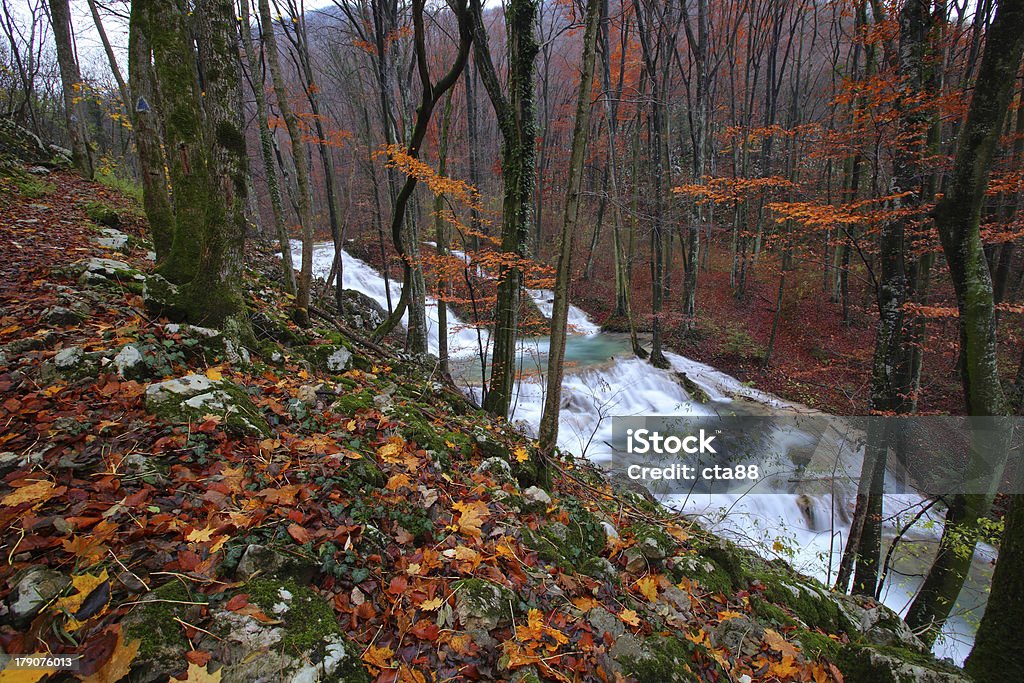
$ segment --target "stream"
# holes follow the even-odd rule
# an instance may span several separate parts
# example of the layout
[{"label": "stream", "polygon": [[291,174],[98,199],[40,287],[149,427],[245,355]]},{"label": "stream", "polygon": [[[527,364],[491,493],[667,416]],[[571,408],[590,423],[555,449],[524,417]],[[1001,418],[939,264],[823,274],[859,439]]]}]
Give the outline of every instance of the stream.
[{"label": "stream", "polygon": [[[584,311],[572,305],[568,316],[572,335],[568,338],[558,445],[563,450],[606,466],[611,460],[612,416],[685,415],[801,416],[822,414],[757,390],[712,367],[673,353],[666,353],[672,370],[660,370],[633,356],[627,335],[601,332]],[[781,558],[800,571],[829,585],[834,581],[852,513],[856,484],[826,487],[796,483],[770,493],[669,493],[658,496],[664,505],[698,519],[707,528],[752,549],[768,559]],[[961,665],[971,649],[975,629],[984,607],[996,552],[981,543],[975,554],[971,574],[934,648],[935,654]],[[880,596],[888,607],[904,613],[933,557],[941,529],[941,517],[928,512],[908,530],[894,555],[893,568]],[[519,342],[519,372],[510,420],[535,437],[543,408],[548,337],[526,338]],[[448,311],[449,349],[453,378],[469,394],[479,399],[482,375],[479,347],[489,350],[489,333],[466,325]],[[387,310],[387,296],[382,276],[366,263],[344,252],[343,286],[370,296]],[[885,543],[922,507],[925,499],[914,493],[885,495]],[[333,258],[333,244],[318,244],[314,252],[314,276],[327,277]],[[432,354],[438,351],[437,301],[427,299],[428,343]],[[772,435],[774,451],[788,453],[802,434],[783,431]],[[550,291],[529,290],[542,315],[551,316]],[[707,403],[692,398],[676,373],[682,373],[706,394]],[[860,451],[852,451],[843,464],[849,475],[859,472]],[[391,301],[398,301],[400,284],[391,281]],[[293,241],[293,252],[297,264],[300,245]],[[828,417],[832,423],[842,423],[841,418]]]}]

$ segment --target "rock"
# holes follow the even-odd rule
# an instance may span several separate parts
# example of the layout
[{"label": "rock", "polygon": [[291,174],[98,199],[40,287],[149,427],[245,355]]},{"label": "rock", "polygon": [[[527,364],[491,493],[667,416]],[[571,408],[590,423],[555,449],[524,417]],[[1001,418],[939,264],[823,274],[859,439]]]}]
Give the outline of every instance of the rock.
[{"label": "rock", "polygon": [[101,230],[101,237],[95,237],[90,240],[100,247],[117,251],[121,250],[129,243],[129,236],[121,231],[108,227]]},{"label": "rock", "polygon": [[510,482],[514,481],[512,473],[511,467],[507,460],[497,457],[491,457],[486,459],[474,470],[478,474],[488,474],[500,483]]},{"label": "rock", "polygon": [[42,566],[36,565],[25,570],[14,580],[12,589],[6,600],[7,611],[6,620],[17,629],[22,629],[28,626],[38,613],[70,585],[70,579],[65,575]]},{"label": "rock", "polygon": [[79,347],[73,346],[60,350],[54,357],[54,364],[58,370],[67,370],[76,366],[84,359],[84,351]]},{"label": "rock", "polygon": [[136,346],[130,344],[123,347],[113,358],[112,363],[119,375],[127,379],[140,379],[147,374],[147,370],[143,356]]},{"label": "rock", "polygon": [[29,467],[41,463],[45,450],[37,450],[24,455],[9,451],[0,453],[0,477],[3,477],[15,469],[22,467]]},{"label": "rock", "polygon": [[760,649],[760,644],[764,634],[764,629],[756,622],[745,617],[735,617],[721,622],[710,634],[710,639],[714,646],[727,648],[733,655],[754,656]]},{"label": "rock", "polygon": [[614,524],[606,520],[602,520],[601,524],[605,531],[606,536],[611,539],[618,540],[620,536],[617,529]]},{"label": "rock", "polygon": [[305,585],[311,582],[319,569],[314,563],[292,555],[285,554],[267,546],[256,544],[250,544],[246,548],[237,566],[236,573],[240,579],[247,581],[259,576],[283,578],[289,578],[301,585]]},{"label": "rock", "polygon": [[511,624],[513,606],[516,600],[514,593],[509,589],[492,582],[481,579],[472,578],[459,580],[453,584],[457,604],[455,613],[465,630],[480,628],[486,631]]},{"label": "rock", "polygon": [[211,617],[217,640],[203,640],[203,646],[212,652],[214,661],[223,665],[220,669],[221,683],[249,683],[255,681],[278,681],[292,683],[314,683],[321,681],[369,682],[369,678],[360,661],[358,649],[346,639],[340,629],[330,604],[316,592],[288,581],[280,582],[260,580],[250,583],[239,591],[250,594],[250,601],[268,615],[273,615],[278,623],[264,623],[251,616],[217,609]]},{"label": "rock", "polygon": [[616,639],[609,651],[610,656],[617,661],[626,659],[639,660],[647,659],[650,654],[640,639],[630,633],[626,633]]},{"label": "rock", "polygon": [[208,414],[222,418],[225,427],[239,434],[267,437],[271,435],[271,431],[260,410],[254,405],[246,392],[238,386],[223,380],[215,382],[203,375],[193,374],[152,384],[146,388],[145,400],[148,411],[170,422],[202,422]]},{"label": "rock", "polygon": [[549,494],[542,489],[536,486],[531,486],[523,492],[524,497],[531,503],[545,506],[546,507],[551,504],[552,500]]},{"label": "rock", "polygon": [[357,329],[375,329],[386,319],[386,312],[374,299],[356,290],[347,289],[343,291],[342,317],[351,322],[353,327]]},{"label": "rock", "polygon": [[55,306],[45,310],[40,319],[43,324],[51,326],[75,326],[82,322],[87,316],[82,312],[61,306]]},{"label": "rock", "polygon": [[647,560],[659,561],[664,559],[673,552],[676,544],[670,536],[658,527],[648,524],[634,524],[629,529],[633,534],[636,541],[636,547]]},{"label": "rock", "polygon": [[849,645],[840,652],[837,664],[844,675],[844,679],[850,683],[968,683],[969,679],[958,668],[935,661],[928,661],[923,657],[919,656],[913,659],[901,657],[899,650],[880,650],[870,646]]},{"label": "rock", "polygon": [[625,626],[618,617],[602,607],[594,607],[587,614],[587,620],[591,627],[594,634],[600,641],[606,633],[611,635],[614,640],[625,634]]},{"label": "rock", "polygon": [[303,403],[312,406],[316,404],[318,400],[317,392],[317,388],[311,385],[304,385],[299,388],[296,398]]},{"label": "rock", "polygon": [[588,559],[581,564],[579,568],[580,573],[607,583],[616,583],[620,578],[618,569],[607,559],[603,557],[594,557]]},{"label": "rock", "polygon": [[72,346],[61,350],[53,357],[52,366],[45,364],[40,367],[40,379],[49,382],[54,371],[61,377],[72,380],[76,380],[93,376],[98,372],[100,355],[96,353],[85,353],[80,347]]},{"label": "rock", "polygon": [[180,304],[180,294],[178,286],[172,283],[162,276],[155,273],[143,278],[142,295],[146,308],[155,313],[174,319],[183,319],[184,313]]},{"label": "rock", "polygon": [[350,368],[351,364],[352,355],[350,351],[344,347],[340,347],[333,353],[327,357],[326,361],[327,369],[332,372],[338,374],[344,372]]},{"label": "rock", "polygon": [[887,607],[865,596],[848,595],[837,593],[830,594],[838,601],[839,606],[845,613],[851,626],[862,634],[869,643],[877,646],[903,648],[922,653],[930,652],[929,648],[923,643],[897,614]]},{"label": "rock", "polygon": [[126,282],[131,281],[143,283],[148,281],[147,277],[128,264],[121,261],[104,258],[91,258],[78,261],[71,265],[72,272],[78,274],[78,280],[80,284],[102,283],[112,281]]}]

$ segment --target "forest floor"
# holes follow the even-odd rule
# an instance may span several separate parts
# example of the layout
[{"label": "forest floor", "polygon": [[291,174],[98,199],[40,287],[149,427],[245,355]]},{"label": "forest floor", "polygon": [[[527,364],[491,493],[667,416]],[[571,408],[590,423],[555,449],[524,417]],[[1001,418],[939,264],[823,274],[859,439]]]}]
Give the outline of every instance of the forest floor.
[{"label": "forest floor", "polygon": [[[778,563],[767,563],[627,489],[615,488],[586,461],[554,460],[548,490],[538,489],[540,461],[534,442],[479,411],[423,367],[388,347],[373,348],[330,327],[299,329],[288,318],[289,298],[278,288],[277,262],[269,250],[252,249],[244,284],[258,342],[245,352],[210,330],[171,323],[148,310],[141,281],[153,281],[143,221],[136,206],[102,186],[59,170],[45,175],[0,175],[0,551],[0,647],[8,654],[81,655],[77,679],[93,682],[179,680],[514,681],[843,681],[842,670],[863,671],[866,659],[939,668],[912,635],[891,630],[900,621],[868,600],[838,596]],[[71,680],[52,669],[28,672],[3,659],[1,681]],[[96,241],[111,238],[96,221],[116,226],[128,243],[103,246]],[[120,261],[108,271],[87,269],[95,257]],[[167,397],[196,385],[208,393]]]}]

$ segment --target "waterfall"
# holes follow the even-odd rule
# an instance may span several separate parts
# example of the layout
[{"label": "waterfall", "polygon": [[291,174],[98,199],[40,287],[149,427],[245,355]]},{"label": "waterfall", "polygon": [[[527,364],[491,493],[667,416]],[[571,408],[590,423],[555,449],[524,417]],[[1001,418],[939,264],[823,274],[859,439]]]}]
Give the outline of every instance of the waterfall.
[{"label": "waterfall", "polygon": [[[708,415],[729,411],[742,400],[743,409],[770,416],[809,410],[748,386],[713,367],[676,354],[666,353],[672,370],[660,370],[634,357],[624,336],[602,333],[581,309],[572,306],[568,315],[573,333],[568,341],[558,444],[561,449],[601,464],[610,460],[611,416],[670,415]],[[767,558],[781,557],[800,571],[831,585],[848,532],[854,491],[849,488],[813,495],[795,489],[767,494],[674,494],[660,497],[665,505],[700,519],[710,529],[754,549]],[[970,651],[976,622],[984,605],[986,576],[996,551],[979,543],[971,576],[933,651],[960,664]],[[520,379],[516,385],[510,419],[534,437],[543,409],[545,387],[543,373],[548,344],[547,338],[519,340]],[[473,365],[481,338],[486,351],[489,347],[489,335],[463,323],[449,310],[449,354],[453,360],[467,364],[459,376],[465,383],[465,391],[479,400],[479,387],[472,384],[472,378],[481,376],[479,365]],[[371,266],[343,251],[344,288],[356,290],[387,306],[384,280]],[[921,580],[896,576],[885,585],[881,599],[887,606],[903,614]],[[940,533],[939,518],[926,514],[908,535],[917,544],[936,544]],[[912,511],[923,504],[923,498],[917,494],[885,495],[885,517],[905,508]],[[333,244],[319,244],[314,253],[314,275],[326,277],[333,261]],[[427,298],[428,345],[433,354],[438,351],[437,301]],[[527,290],[543,315],[551,316],[553,294],[547,290]],[[674,373],[683,373],[708,396],[708,404],[693,400]],[[394,303],[400,296],[400,284],[391,282],[391,298]],[[895,533],[895,522],[889,522],[885,531],[890,538]],[[298,254],[299,243],[292,241],[293,253]]]}]

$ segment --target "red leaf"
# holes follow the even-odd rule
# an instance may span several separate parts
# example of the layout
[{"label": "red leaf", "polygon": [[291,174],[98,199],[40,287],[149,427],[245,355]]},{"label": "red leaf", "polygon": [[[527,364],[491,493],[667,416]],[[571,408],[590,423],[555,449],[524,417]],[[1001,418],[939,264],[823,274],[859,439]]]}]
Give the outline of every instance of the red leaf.
[{"label": "red leaf", "polygon": [[394,577],[391,581],[387,592],[392,595],[397,596],[402,595],[406,590],[408,586],[408,582],[407,578],[401,575],[399,575]]},{"label": "red leaf", "polygon": [[[237,611],[249,603],[249,594],[238,594],[229,599],[225,605],[225,609],[229,611]],[[202,665],[206,663],[195,662],[200,665]]]},{"label": "red leaf", "polygon": [[293,523],[288,526],[287,530],[289,534],[297,543],[302,544],[308,543],[311,539],[310,533],[303,527],[295,523]]}]

